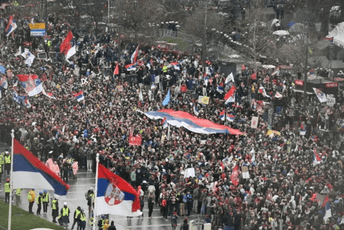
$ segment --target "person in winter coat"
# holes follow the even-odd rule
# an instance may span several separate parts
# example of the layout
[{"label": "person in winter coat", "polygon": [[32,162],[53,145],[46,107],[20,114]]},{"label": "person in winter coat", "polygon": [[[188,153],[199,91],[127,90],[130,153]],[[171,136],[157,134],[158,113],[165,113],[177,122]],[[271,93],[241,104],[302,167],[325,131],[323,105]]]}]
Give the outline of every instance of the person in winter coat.
[{"label": "person in winter coat", "polygon": [[152,219],[152,214],[155,201],[155,198],[153,194],[149,194],[148,201],[149,214],[149,218]]},{"label": "person in winter coat", "polygon": [[177,227],[177,223],[178,219],[177,212],[173,212],[173,215],[171,217],[171,225],[173,230],[175,230]]}]

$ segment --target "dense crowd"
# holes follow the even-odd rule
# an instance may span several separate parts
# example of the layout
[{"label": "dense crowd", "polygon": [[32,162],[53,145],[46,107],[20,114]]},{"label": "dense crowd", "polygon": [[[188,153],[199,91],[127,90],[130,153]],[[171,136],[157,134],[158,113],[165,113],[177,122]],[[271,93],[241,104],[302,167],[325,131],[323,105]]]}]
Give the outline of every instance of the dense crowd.
[{"label": "dense crowd", "polygon": [[[0,139],[10,144],[10,130],[14,129],[16,138],[44,162],[51,156],[60,169],[61,175],[65,180],[72,159],[78,162],[80,168],[95,171],[95,154],[99,153],[101,163],[136,187],[141,186],[143,191],[142,196],[148,197],[149,207],[159,204],[164,217],[179,215],[189,215],[193,212],[204,214],[206,222],[212,223],[212,229],[222,228],[229,229],[279,229],[279,224],[284,229],[344,229],[344,204],[342,198],[344,191],[343,171],[342,136],[338,129],[338,122],[343,116],[342,95],[336,95],[338,106],[330,107],[313,95],[307,97],[307,108],[303,108],[303,95],[293,91],[295,86],[291,77],[275,74],[261,67],[254,73],[256,66],[242,66],[242,71],[234,75],[234,81],[219,72],[218,64],[209,62],[202,64],[197,57],[161,51],[159,48],[140,44],[136,68],[129,71],[125,66],[131,63],[131,56],[138,44],[128,42],[118,45],[109,34],[81,34],[73,31],[77,52],[67,63],[58,48],[69,28],[51,22],[48,43],[42,38],[34,38],[36,47],[26,46],[35,55],[42,46],[50,55],[46,60],[36,58],[30,69],[25,65],[22,56],[15,56],[23,38],[12,36],[1,44],[1,65],[6,67],[7,89],[1,88]],[[199,110],[198,117],[239,129],[245,135],[215,134],[208,135],[193,133],[186,129],[170,126],[170,133],[159,120],[151,120],[142,113],[166,108],[187,112],[195,116],[194,104]],[[16,103],[13,99],[14,89],[20,95],[25,95],[24,89],[17,84],[17,74],[35,74],[39,76],[46,92],[50,92],[56,99],[41,94],[29,98],[30,106]],[[223,97],[231,87],[235,87],[235,102],[226,104]],[[129,135],[142,136],[142,144],[138,146],[129,145]],[[219,114],[223,111],[234,117],[233,121],[222,121]],[[198,103],[199,96],[209,96],[210,100],[208,106]],[[167,106],[161,105],[169,89],[171,93],[171,100]],[[325,217],[327,200],[333,213],[330,218]],[[184,177],[189,168],[194,168],[195,177]],[[252,117],[258,117],[258,128],[252,128],[251,123]],[[82,91],[85,99],[78,102],[74,95]],[[239,175],[239,182],[232,177],[234,169]],[[315,153],[321,158],[321,163],[314,160]],[[113,74],[118,64],[120,74]],[[169,64],[177,62],[179,67]]]}]

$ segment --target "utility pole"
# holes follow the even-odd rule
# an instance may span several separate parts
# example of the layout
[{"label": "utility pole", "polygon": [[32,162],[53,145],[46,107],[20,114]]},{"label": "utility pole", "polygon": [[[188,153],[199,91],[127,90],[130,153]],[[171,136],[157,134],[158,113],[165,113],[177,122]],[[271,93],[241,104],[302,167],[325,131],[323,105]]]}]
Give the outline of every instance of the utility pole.
[{"label": "utility pole", "polygon": [[304,73],[305,77],[304,78],[304,93],[303,98],[304,102],[303,109],[305,113],[306,111],[306,106],[308,102],[307,101],[307,87],[308,71],[308,67],[307,69],[308,63],[308,51],[309,53],[308,48],[308,26],[307,24],[306,31],[306,55],[305,62]]},{"label": "utility pole", "polygon": [[206,66],[205,68],[206,55],[207,57],[206,53],[207,47],[206,48],[207,40],[207,12],[208,4],[208,0],[206,0],[205,11],[204,29],[204,33],[202,49],[202,60],[203,70],[205,73]]}]

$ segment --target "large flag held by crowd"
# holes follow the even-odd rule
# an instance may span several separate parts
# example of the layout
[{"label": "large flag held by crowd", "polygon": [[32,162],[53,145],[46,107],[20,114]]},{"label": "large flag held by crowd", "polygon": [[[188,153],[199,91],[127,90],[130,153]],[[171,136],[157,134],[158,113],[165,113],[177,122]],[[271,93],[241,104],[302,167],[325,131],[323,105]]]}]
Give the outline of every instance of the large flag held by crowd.
[{"label": "large flag held by crowd", "polygon": [[175,111],[171,109],[162,109],[164,110],[146,112],[145,115],[151,119],[162,119],[166,118],[167,123],[173,126],[179,127],[183,127],[193,132],[197,133],[206,134],[210,134],[221,133],[226,134],[239,135],[244,134],[236,129],[231,128],[227,126],[217,124],[205,119],[201,119],[191,115],[189,113],[181,111]]}]

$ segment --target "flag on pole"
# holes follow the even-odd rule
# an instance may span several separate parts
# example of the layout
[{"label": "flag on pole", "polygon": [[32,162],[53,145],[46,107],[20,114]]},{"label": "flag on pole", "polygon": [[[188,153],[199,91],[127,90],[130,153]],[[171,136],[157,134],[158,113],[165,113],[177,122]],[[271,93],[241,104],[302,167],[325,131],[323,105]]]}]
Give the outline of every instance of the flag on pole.
[{"label": "flag on pole", "polygon": [[63,41],[60,46],[60,53],[64,53],[64,55],[67,55],[69,50],[72,48],[71,44],[72,38],[73,40],[73,35],[71,31],[69,31],[67,35]]},{"label": "flag on pole", "polygon": [[165,98],[162,103],[163,106],[165,106],[169,104],[171,96],[170,91],[170,89],[169,89],[167,94]]},{"label": "flag on pole", "polygon": [[131,63],[136,63],[139,49],[139,45],[138,45],[131,57]]},{"label": "flag on pole", "polygon": [[331,216],[332,218],[332,213],[331,211],[329,198],[330,197],[326,196],[323,203],[324,210],[324,214],[323,219],[324,219],[324,223],[327,223],[327,221]]},{"label": "flag on pole", "polygon": [[227,113],[225,112],[225,108],[220,114],[220,118],[223,122],[226,118],[227,121],[232,122],[234,121],[234,117],[236,116]]},{"label": "flag on pole", "polygon": [[227,77],[225,81],[226,86],[229,82],[234,82],[234,77],[232,71]]},{"label": "flag on pole", "polygon": [[321,159],[319,155],[315,149],[312,151],[314,152],[313,161],[313,167],[321,163]]},{"label": "flag on pole", "polygon": [[81,100],[85,100],[84,99],[83,91],[79,91],[81,92],[74,94],[74,95],[78,102],[83,101]]},{"label": "flag on pole", "polygon": [[6,36],[9,36],[16,28],[17,30],[17,25],[15,21],[14,22],[13,17],[12,14],[9,18],[9,20],[6,30],[5,28]]},{"label": "flag on pole", "polygon": [[47,93],[43,87],[43,89],[42,94],[52,99],[56,99],[56,98],[52,93],[48,92]]},{"label": "flag on pole", "polygon": [[236,165],[233,169],[232,173],[230,177],[231,181],[232,181],[233,185],[237,187],[239,184],[239,172],[238,165]]},{"label": "flag on pole", "polygon": [[25,48],[23,54],[22,52],[21,56],[24,57],[25,61],[24,63],[29,67],[31,67],[32,64],[35,58],[35,57],[30,51],[29,53],[29,49]]},{"label": "flag on pole", "polygon": [[97,215],[105,214],[109,214],[123,216],[139,216],[143,214],[140,210],[140,202],[138,193],[130,184],[120,177],[116,175],[110,171],[102,165],[98,163],[98,170],[97,187],[97,191],[95,200],[96,204],[96,209],[95,211]]},{"label": "flag on pole", "polygon": [[37,158],[28,150],[21,145],[16,139],[14,139],[13,158],[13,189],[22,188],[33,188],[42,190],[45,189],[52,191],[57,195],[66,195],[69,187],[61,178],[52,171],[43,163]]},{"label": "flag on pole", "polygon": [[226,99],[225,104],[235,102],[235,93],[236,89],[234,85],[233,85],[229,91],[228,91],[224,97],[224,99],[225,101]]},{"label": "flag on pole", "polygon": [[318,98],[321,103],[327,102],[327,98],[325,93],[323,93],[320,89],[314,88],[313,89]]},{"label": "flag on pole", "polygon": [[119,66],[117,62],[115,69],[114,70],[113,76],[114,75],[119,75]]}]

